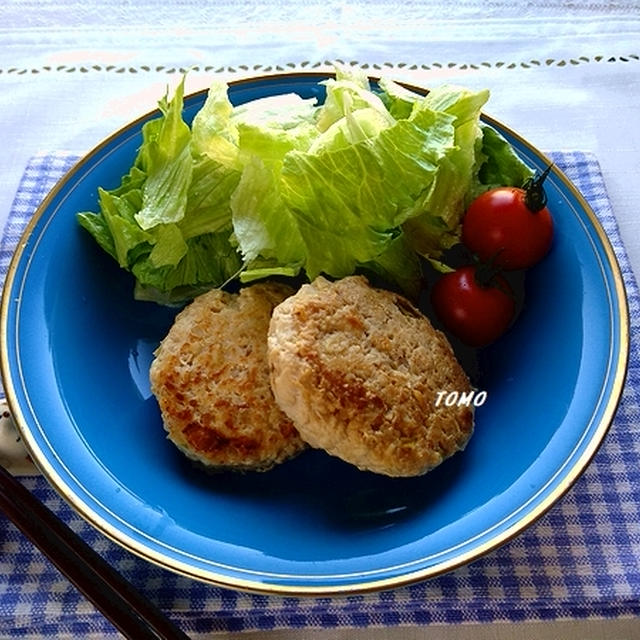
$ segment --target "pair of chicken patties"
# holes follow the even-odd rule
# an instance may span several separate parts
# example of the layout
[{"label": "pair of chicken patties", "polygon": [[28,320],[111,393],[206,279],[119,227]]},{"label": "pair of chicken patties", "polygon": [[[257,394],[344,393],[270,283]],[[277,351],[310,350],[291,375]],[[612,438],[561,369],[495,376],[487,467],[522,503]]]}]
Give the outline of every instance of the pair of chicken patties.
[{"label": "pair of chicken patties", "polygon": [[151,388],[158,401],[167,435],[187,456],[213,470],[266,470],[300,453],[307,445],[320,448],[364,470],[391,476],[415,476],[425,473],[465,446],[473,431],[473,408],[466,406],[446,406],[435,401],[440,391],[470,392],[471,386],[448,341],[410,301],[390,291],[373,288],[363,276],[351,276],[333,282],[321,277],[295,291],[279,283],[260,283],[245,287],[236,295],[215,289],[198,297],[176,317],[175,323],[157,350],[150,372]]}]

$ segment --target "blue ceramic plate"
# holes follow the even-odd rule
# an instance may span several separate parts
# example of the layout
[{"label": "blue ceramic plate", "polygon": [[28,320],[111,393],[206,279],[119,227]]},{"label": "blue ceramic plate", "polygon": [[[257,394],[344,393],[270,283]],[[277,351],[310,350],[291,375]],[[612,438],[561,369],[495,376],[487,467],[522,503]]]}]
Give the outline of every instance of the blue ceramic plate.
[{"label": "blue ceramic plate", "polygon": [[[2,367],[10,404],[31,454],[52,485],[93,525],[126,548],[157,564],[195,578],[226,586],[267,592],[320,594],[386,588],[436,575],[470,561],[514,536],[555,502],[581,473],[606,433],[622,390],[629,346],[624,288],[614,254],[592,211],[564,176],[555,168],[545,184],[557,229],[553,252],[527,276],[526,305],[514,329],[480,356],[481,385],[490,399],[477,410],[476,431],[467,449],[422,478],[392,479],[363,472],[314,450],[263,475],[208,475],[194,469],[165,437],[157,405],[149,389],[148,370],[153,350],[172,324],[172,311],[132,299],[132,282],[75,222],[76,211],[95,210],[97,186],[114,187],[131,164],[141,140],[141,125],[156,112],[125,127],[89,154],[61,181],[40,208],[25,235],[9,272],[2,309]],[[305,97],[320,95],[319,74],[287,74],[231,83],[230,98],[236,103],[294,90]],[[545,157],[500,123],[490,120],[533,168],[545,168]],[[185,118],[191,119],[205,98],[203,92],[185,99]]]}]

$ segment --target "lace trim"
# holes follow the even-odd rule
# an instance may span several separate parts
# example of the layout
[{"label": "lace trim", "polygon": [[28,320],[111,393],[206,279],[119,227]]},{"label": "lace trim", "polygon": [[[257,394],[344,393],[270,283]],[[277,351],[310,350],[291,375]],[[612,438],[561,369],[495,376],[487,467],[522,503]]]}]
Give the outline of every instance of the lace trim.
[{"label": "lace trim", "polygon": [[639,62],[640,54],[630,54],[628,55],[608,56],[602,55],[559,58],[532,59],[527,61],[513,62],[504,61],[472,63],[448,62],[433,62],[428,64],[390,63],[363,63],[343,60],[291,63],[280,65],[240,65],[232,66],[194,65],[189,67],[161,65],[139,65],[131,66],[108,64],[76,65],[45,65],[38,67],[16,67],[0,68],[0,75],[16,75],[54,73],[89,73],[93,72],[126,73],[134,74],[139,73],[184,73],[188,70],[195,72],[218,73],[243,73],[250,72],[273,73],[308,69],[312,70],[338,63],[367,70],[379,71],[396,68],[412,71],[439,69],[477,70],[486,69],[527,69],[539,67],[555,67],[576,66],[588,64],[607,64]]}]

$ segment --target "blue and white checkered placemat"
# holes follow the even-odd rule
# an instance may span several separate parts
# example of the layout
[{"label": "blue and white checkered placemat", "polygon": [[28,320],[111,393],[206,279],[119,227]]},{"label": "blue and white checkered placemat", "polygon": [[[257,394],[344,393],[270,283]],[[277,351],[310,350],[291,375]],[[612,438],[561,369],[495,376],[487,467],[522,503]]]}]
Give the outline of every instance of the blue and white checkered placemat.
[{"label": "blue and white checkered placemat", "polygon": [[[352,628],[473,622],[508,622],[597,617],[640,616],[640,354],[637,339],[640,317],[638,289],[621,241],[596,158],[586,153],[564,152],[549,154],[583,194],[600,219],[618,256],[628,293],[631,318],[631,353],[627,384],[614,424],[599,452],[577,483],[545,516],[512,541],[471,564],[425,582],[387,592],[328,598],[301,598],[255,595],[222,589],[193,581],[152,565],[127,552],[85,523],[39,475],[22,476],[22,482],[122,573],[168,613],[194,638],[217,631],[318,628]],[[17,530],[0,516],[0,637],[57,638],[117,637],[116,631],[89,605]],[[29,217],[61,176],[77,158],[66,153],[43,154],[31,159],[18,190],[0,249],[0,278],[4,278],[12,252]]]}]

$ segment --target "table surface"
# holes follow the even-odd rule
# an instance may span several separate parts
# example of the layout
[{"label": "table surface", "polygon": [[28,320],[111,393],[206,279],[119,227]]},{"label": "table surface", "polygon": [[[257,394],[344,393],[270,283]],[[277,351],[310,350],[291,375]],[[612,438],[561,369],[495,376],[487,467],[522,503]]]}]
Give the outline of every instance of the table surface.
[{"label": "table surface", "polygon": [[[0,159],[0,228],[4,228],[26,170],[35,157],[64,152],[71,157],[84,154],[112,132],[155,107],[166,86],[176,84],[182,70],[190,69],[187,90],[206,88],[213,78],[231,79],[279,71],[325,70],[334,60],[425,86],[450,82],[492,90],[486,113],[505,123],[542,151],[581,151],[596,160],[627,262],[629,282],[640,274],[640,180],[640,4],[631,0],[581,4],[564,0],[544,2],[406,2],[401,5],[383,0],[369,2],[303,1],[175,3],[168,6],[147,2],[37,2],[10,0],[0,9],[0,126],[4,146]],[[564,616],[544,616],[544,602],[517,625],[493,624],[477,619],[463,626],[441,621],[437,637],[597,637],[634,638],[637,609],[618,607],[614,616],[595,608],[590,616],[567,610]],[[25,620],[38,618],[43,638],[48,624],[66,615],[64,604],[39,605],[39,590],[59,590],[62,602],[74,597],[61,580],[22,589],[18,597],[11,589],[11,576],[0,574],[0,637],[29,637]],[[331,624],[331,602],[314,603],[330,629],[307,611],[305,637],[331,638],[350,637],[431,637],[432,628],[417,616],[391,620],[372,614],[365,625]],[[208,611],[232,611],[241,605],[268,614],[268,603],[213,591],[203,606]],[[252,626],[242,624],[242,611],[223,629],[209,615],[202,618],[208,629],[190,626],[194,637],[225,634],[253,637]],[[89,623],[91,607],[74,607],[70,617],[82,622],[68,637],[105,637],[104,628]],[[2,562],[2,554],[27,553],[9,525],[0,519],[0,569],[11,565]],[[270,633],[285,638],[300,632],[294,624],[274,622]],[[34,477],[24,481],[45,500],[56,500]],[[634,427],[632,447],[640,447],[636,409],[625,423]],[[625,508],[639,510],[640,494],[632,485]],[[610,587],[612,601],[635,593]],[[3,624],[20,619],[25,623],[12,634]],[[189,584],[179,581],[179,596],[188,600]],[[638,522],[629,535],[637,546],[640,535]],[[426,597],[430,592],[418,589],[411,597]],[[108,554],[110,547],[96,538],[96,544]],[[553,510],[544,526],[553,530]],[[627,385],[638,384],[634,375]]]}]

